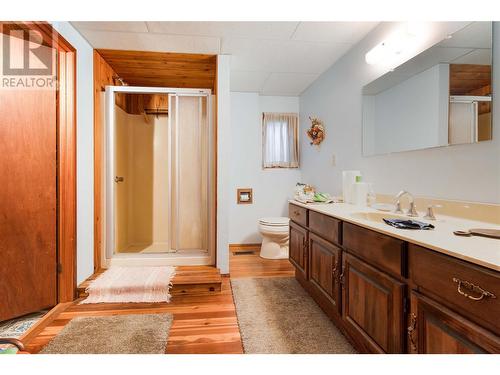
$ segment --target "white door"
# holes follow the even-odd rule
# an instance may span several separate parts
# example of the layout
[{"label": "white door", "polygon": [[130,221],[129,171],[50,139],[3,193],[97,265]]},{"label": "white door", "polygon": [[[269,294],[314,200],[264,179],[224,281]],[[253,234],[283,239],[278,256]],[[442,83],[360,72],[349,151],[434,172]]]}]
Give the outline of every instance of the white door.
[{"label": "white door", "polygon": [[478,107],[477,102],[450,102],[449,111],[449,144],[458,144],[473,143],[477,141],[477,119]]}]

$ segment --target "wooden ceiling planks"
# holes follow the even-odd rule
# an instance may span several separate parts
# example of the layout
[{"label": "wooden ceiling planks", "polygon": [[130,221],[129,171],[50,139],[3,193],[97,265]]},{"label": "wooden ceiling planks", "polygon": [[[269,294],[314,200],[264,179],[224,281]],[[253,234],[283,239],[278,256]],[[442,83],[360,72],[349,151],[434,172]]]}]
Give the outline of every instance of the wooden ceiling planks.
[{"label": "wooden ceiling planks", "polygon": [[128,85],[133,86],[172,87],[185,88],[194,88],[211,89],[215,92],[216,82],[216,55],[175,53],[133,51],[100,49],[96,50],[113,69]]},{"label": "wooden ceiling planks", "polygon": [[450,95],[487,95],[491,94],[491,65],[461,64],[450,64]]}]

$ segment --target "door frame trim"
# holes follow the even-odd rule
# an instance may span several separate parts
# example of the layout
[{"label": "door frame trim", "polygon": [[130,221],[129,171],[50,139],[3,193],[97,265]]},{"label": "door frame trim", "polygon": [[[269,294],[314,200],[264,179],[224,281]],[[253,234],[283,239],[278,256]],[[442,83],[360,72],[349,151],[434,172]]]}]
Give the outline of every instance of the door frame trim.
[{"label": "door frame trim", "polygon": [[47,22],[35,22],[29,23],[35,30],[40,31],[49,44],[58,50],[58,67],[57,74],[59,86],[57,93],[57,198],[58,205],[57,212],[57,303],[71,302],[75,299],[77,284],[76,278],[77,270],[76,248],[77,232],[77,201],[76,176],[77,172],[76,159],[76,129],[77,124],[76,117],[76,84],[77,50]]},{"label": "door frame trim", "polygon": [[77,285],[76,279],[77,267],[76,253],[77,223],[76,152],[76,51],[59,51],[59,59],[58,76],[59,84],[58,109],[58,240],[58,303],[74,301]]}]

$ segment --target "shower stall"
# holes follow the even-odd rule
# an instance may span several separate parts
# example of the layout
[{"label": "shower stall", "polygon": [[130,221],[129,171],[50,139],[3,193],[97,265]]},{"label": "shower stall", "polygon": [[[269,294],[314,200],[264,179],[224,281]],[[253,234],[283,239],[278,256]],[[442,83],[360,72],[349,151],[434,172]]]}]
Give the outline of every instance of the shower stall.
[{"label": "shower stall", "polygon": [[215,226],[215,138],[212,108],[213,97],[210,90],[148,87],[107,86],[105,93],[106,122],[105,147],[106,162],[105,171],[105,245],[103,249],[103,265],[201,265],[214,264]]}]

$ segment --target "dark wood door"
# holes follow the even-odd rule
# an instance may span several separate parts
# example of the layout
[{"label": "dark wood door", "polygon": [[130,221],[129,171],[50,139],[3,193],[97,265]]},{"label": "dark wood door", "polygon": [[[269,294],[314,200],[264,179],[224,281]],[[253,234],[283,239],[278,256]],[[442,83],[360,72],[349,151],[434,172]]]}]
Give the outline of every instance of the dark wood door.
[{"label": "dark wood door", "polygon": [[341,249],[310,232],[309,237],[309,249],[310,257],[309,275],[311,283],[318,289],[337,307],[339,313],[340,302],[339,289],[339,278],[342,266],[341,261]]},{"label": "dark wood door", "polygon": [[341,277],[343,288],[343,318],[349,331],[367,352],[404,353],[404,317],[403,310],[404,284],[353,256],[344,252],[343,259],[343,273]]},{"label": "dark wood door", "polygon": [[411,309],[408,321],[407,333],[408,343],[408,349],[410,353],[429,354],[461,354],[484,353],[500,353],[500,340],[499,336],[479,326],[435,301],[416,292],[412,292],[411,299]]},{"label": "dark wood door", "polygon": [[303,277],[307,279],[308,253],[308,245],[307,230],[298,225],[293,222],[290,222],[289,249],[289,258],[291,262],[296,268],[297,271],[301,273]]},{"label": "dark wood door", "polygon": [[56,94],[55,88],[42,90],[12,89],[0,89],[0,174],[2,181],[0,188],[0,321],[19,316],[55,305],[57,301],[56,274],[56,225],[57,193],[56,189],[57,159],[56,151],[57,147]]}]

